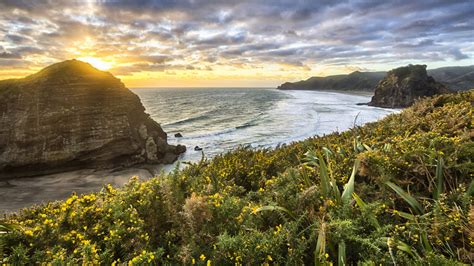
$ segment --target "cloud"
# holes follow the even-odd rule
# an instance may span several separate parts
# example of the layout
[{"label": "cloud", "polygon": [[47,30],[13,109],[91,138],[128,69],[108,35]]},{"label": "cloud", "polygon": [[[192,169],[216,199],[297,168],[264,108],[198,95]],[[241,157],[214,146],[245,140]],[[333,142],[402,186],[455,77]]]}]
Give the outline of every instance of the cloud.
[{"label": "cloud", "polygon": [[23,58],[20,56],[22,55],[10,53],[5,52],[1,52],[0,55],[0,59],[19,59]]},{"label": "cloud", "polygon": [[450,55],[456,60],[460,60],[470,58],[467,55],[462,53],[459,49],[455,48],[452,48],[447,51],[449,55]]},{"label": "cloud", "polygon": [[111,71],[125,75],[146,71],[196,71],[213,69],[217,73],[220,68],[237,69],[258,69],[265,65],[285,66],[307,70],[312,66],[339,66],[346,71],[348,65],[366,68],[408,61],[415,63],[424,61],[439,62],[470,59],[474,54],[473,16],[474,6],[471,0],[383,1],[328,1],[283,0],[269,1],[239,0],[216,1],[194,0],[97,0],[93,1],[5,0],[0,2],[0,55],[5,64],[12,64],[20,58],[43,65],[59,60],[84,56],[103,57],[117,64]]},{"label": "cloud", "polygon": [[22,44],[28,42],[30,39],[27,37],[21,35],[13,34],[6,34],[5,37],[5,39],[13,43],[20,44]]},{"label": "cloud", "polygon": [[22,60],[6,58],[0,58],[0,66],[5,67],[13,67],[18,68],[20,67],[25,68],[29,67],[30,62]]}]

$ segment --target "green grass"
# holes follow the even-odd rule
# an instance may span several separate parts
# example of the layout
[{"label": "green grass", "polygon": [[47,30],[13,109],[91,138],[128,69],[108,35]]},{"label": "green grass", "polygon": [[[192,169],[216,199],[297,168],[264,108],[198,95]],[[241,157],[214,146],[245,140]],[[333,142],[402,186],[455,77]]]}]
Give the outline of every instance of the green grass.
[{"label": "green grass", "polygon": [[309,139],[272,149],[239,148],[233,151],[144,182],[133,179],[123,188],[104,187],[98,194],[72,195],[69,199],[23,210],[0,221],[0,225],[11,228],[0,235],[0,262],[14,264],[49,262],[54,264],[103,263],[162,264],[166,265],[185,264],[209,265],[253,264],[325,265],[332,264],[390,265],[474,263],[473,207],[474,145],[473,113],[474,95],[473,90],[463,93],[439,96],[421,101],[400,113],[391,115],[380,121],[347,131]]}]

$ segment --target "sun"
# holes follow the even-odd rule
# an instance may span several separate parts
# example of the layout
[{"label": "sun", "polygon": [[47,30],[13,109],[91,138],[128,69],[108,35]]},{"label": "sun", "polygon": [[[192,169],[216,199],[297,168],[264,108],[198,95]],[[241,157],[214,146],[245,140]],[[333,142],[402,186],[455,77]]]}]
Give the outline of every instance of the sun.
[{"label": "sun", "polygon": [[112,67],[112,63],[111,62],[107,62],[98,58],[90,57],[81,57],[76,59],[82,61],[89,63],[96,68],[100,70],[108,70]]}]

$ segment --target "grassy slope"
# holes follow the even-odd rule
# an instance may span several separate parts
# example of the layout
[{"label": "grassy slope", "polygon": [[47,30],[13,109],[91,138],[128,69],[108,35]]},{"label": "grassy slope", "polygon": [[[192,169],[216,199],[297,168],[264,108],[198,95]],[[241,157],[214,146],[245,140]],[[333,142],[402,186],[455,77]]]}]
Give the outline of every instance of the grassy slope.
[{"label": "grassy slope", "polygon": [[[306,140],[270,150],[255,150],[241,148],[210,160],[191,165],[183,170],[145,182],[133,180],[121,190],[107,186],[99,193],[80,196],[73,195],[68,200],[28,209],[6,219],[3,223],[19,225],[0,237],[4,262],[102,262],[108,264],[114,261],[131,261],[135,263],[186,264],[270,264],[275,262],[293,264],[322,264],[330,262],[401,264],[436,262],[443,264],[457,262],[472,263],[474,239],[471,226],[474,218],[473,199],[468,189],[474,174],[474,142],[473,119],[474,89],[466,93],[440,96],[418,102],[413,107],[379,121],[344,132]],[[353,185],[343,186],[349,181],[354,181]],[[356,175],[349,179],[353,170]]]}]

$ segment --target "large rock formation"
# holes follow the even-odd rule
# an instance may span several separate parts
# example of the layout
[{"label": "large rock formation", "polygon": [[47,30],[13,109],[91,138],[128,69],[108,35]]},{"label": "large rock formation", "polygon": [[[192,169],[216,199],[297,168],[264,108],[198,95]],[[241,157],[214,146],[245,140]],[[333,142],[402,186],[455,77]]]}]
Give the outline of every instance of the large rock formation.
[{"label": "large rock formation", "polygon": [[388,72],[385,78],[379,82],[375,89],[374,95],[369,105],[374,106],[390,108],[400,108],[407,107],[413,104],[416,99],[423,97],[450,92],[450,91],[447,87],[440,83],[435,81],[431,76],[428,76],[426,69],[426,65],[410,65],[394,69]]},{"label": "large rock formation", "polygon": [[108,72],[99,71],[87,63],[75,60],[68,60],[48,67],[37,73],[22,79],[0,81],[0,177],[35,175],[82,168],[107,168],[124,167],[140,163],[170,163],[177,159],[178,155],[185,151],[185,146],[173,146],[167,144],[167,135],[158,124],[146,114],[138,96],[125,87],[123,83]]}]

